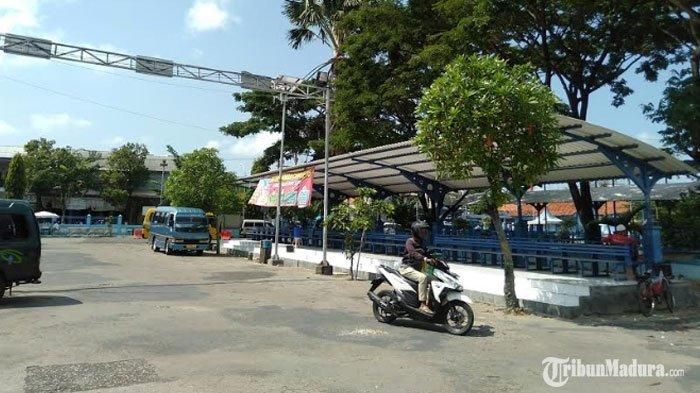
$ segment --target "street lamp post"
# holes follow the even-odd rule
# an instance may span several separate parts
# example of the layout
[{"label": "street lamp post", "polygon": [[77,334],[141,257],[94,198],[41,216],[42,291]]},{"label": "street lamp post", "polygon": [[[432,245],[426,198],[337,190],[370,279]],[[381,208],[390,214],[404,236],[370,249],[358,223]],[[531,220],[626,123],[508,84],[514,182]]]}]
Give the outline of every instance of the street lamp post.
[{"label": "street lamp post", "polygon": [[327,86],[325,90],[325,103],[326,109],[325,120],[324,155],[324,188],[323,215],[322,254],[321,266],[328,266],[327,257],[327,221],[329,197],[328,181],[329,161],[329,136],[331,123],[330,114],[331,99],[330,94],[331,93],[330,86]]},{"label": "street lamp post", "polygon": [[273,264],[276,264],[280,261],[278,252],[280,224],[282,191],[282,177],[284,158],[285,125],[286,117],[286,105],[288,97],[284,94],[280,94],[279,98],[282,103],[281,135],[280,146],[280,155],[278,165],[278,185],[275,227],[275,246],[273,259]]},{"label": "street lamp post", "polygon": [[[328,214],[328,167],[330,120],[330,77],[328,72],[317,72],[317,84],[309,84],[303,79],[286,76],[281,76],[275,79],[262,75],[258,75],[247,72],[238,72],[178,63],[171,60],[106,51],[54,42],[50,40],[4,33],[0,33],[0,49],[5,53],[49,59],[56,59],[130,70],[140,73],[169,77],[183,78],[237,86],[250,90],[284,94],[287,98],[304,99],[318,99],[325,98],[326,110],[325,128],[324,187],[324,224]],[[324,225],[323,234],[323,258],[322,265],[329,266],[326,260],[327,240],[327,230]],[[163,182],[161,180],[161,204]],[[161,178],[165,177],[163,168]]]},{"label": "street lamp post", "polygon": [[160,207],[163,203],[163,197],[164,179],[164,175],[165,169],[168,165],[166,160],[164,158],[160,164],[161,170],[160,190],[159,201],[159,205]]}]

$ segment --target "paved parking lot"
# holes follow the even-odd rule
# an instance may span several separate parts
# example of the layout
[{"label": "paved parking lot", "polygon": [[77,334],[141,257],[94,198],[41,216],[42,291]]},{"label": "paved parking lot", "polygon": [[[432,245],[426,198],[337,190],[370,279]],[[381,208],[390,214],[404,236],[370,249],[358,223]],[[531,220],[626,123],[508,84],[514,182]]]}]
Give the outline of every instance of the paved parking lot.
[{"label": "paved parking lot", "polygon": [[[653,391],[658,392],[695,392],[700,383],[700,317],[696,312],[660,313],[649,320],[633,314],[612,318],[583,318],[567,321],[531,316],[508,316],[490,306],[477,304],[475,330],[466,337],[451,336],[434,326],[405,321],[389,326],[374,321],[366,295],[368,282],[350,282],[342,277],[320,277],[307,270],[259,265],[243,259],[221,256],[167,256],[151,252],[143,242],[131,239],[45,239],[43,257],[44,284],[21,286],[0,303],[0,392],[98,391],[105,392],[357,392],[382,391],[427,392]],[[619,358],[621,363],[662,363],[667,369],[684,369],[684,378],[571,378],[562,389],[549,388],[543,381],[543,359],[552,356],[599,364],[608,358]]]}]

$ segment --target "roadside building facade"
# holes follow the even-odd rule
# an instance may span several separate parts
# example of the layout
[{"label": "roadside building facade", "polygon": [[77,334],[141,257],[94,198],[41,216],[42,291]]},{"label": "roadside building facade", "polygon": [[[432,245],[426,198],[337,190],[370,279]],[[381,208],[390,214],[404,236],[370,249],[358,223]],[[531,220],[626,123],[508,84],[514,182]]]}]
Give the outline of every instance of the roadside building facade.
[{"label": "roadside building facade", "polygon": [[[146,159],[145,164],[149,171],[149,177],[133,194],[137,211],[140,212],[144,206],[156,206],[160,203],[161,189],[170,172],[175,169],[174,157],[170,156],[150,155]],[[86,214],[90,214],[95,221],[103,220],[109,215],[115,216],[123,213],[103,199],[97,190],[89,190],[85,195],[71,198],[66,202],[66,222],[78,223],[85,219]],[[0,197],[4,196],[4,184],[12,157],[16,154],[24,152],[22,147],[8,146],[0,146]],[[33,206],[38,210],[46,210],[61,214],[61,206],[57,197],[43,196],[42,201],[43,206]],[[103,169],[110,152],[106,151],[98,151],[101,157],[96,163]],[[25,198],[36,205],[36,198],[30,194]],[[77,150],[86,154],[86,150]],[[133,220],[139,220],[135,216]]]}]

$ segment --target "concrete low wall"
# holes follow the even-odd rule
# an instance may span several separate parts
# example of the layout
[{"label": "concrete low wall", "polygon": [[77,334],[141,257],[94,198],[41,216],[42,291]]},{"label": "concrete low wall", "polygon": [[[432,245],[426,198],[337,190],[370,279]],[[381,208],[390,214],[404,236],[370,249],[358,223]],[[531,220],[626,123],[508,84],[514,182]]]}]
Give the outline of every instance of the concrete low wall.
[{"label": "concrete low wall", "polygon": [[[556,275],[548,273],[515,270],[515,290],[523,308],[534,313],[567,318],[591,314],[609,314],[639,311],[635,295],[637,282],[629,281],[620,282],[607,278],[588,278],[566,275]],[[498,305],[504,305],[504,271],[499,268],[474,265],[449,263],[451,270],[459,275],[465,291],[473,300]],[[279,256],[285,265],[313,269],[322,261],[322,250],[313,248],[298,248],[292,252],[288,252],[285,245],[280,245]],[[360,261],[358,278],[365,279],[374,277],[378,265],[399,266],[401,257],[362,253]],[[672,283],[678,308],[697,306],[697,300],[691,286],[681,280]],[[254,261],[260,253],[259,242],[235,239],[222,245],[235,255],[245,256],[251,253],[255,254]],[[334,272],[348,272],[350,263],[342,252],[335,250],[327,251],[327,260],[334,268]]]}]

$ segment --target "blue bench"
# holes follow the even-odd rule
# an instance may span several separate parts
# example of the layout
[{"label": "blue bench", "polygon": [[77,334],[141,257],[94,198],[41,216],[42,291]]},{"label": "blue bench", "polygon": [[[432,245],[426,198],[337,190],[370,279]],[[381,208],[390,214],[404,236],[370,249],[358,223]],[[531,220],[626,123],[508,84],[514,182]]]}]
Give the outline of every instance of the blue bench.
[{"label": "blue bench", "polygon": [[[568,273],[577,272],[583,276],[596,276],[624,271],[624,267],[631,264],[631,250],[625,246],[612,246],[592,244],[581,244],[544,241],[535,241],[524,239],[509,239],[515,267],[538,270],[548,269],[553,273]],[[503,260],[499,241],[494,238],[460,238],[437,236],[435,240],[435,248],[449,259],[457,262],[470,263],[478,263],[486,265],[502,266]]]}]

